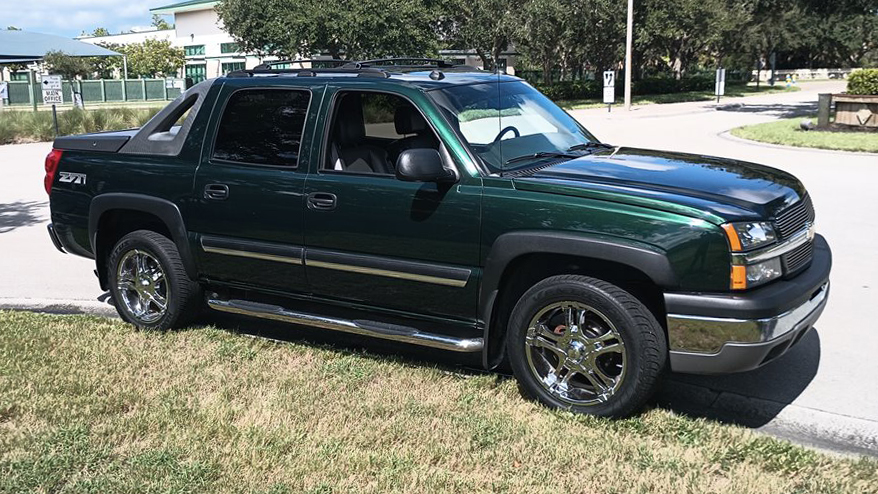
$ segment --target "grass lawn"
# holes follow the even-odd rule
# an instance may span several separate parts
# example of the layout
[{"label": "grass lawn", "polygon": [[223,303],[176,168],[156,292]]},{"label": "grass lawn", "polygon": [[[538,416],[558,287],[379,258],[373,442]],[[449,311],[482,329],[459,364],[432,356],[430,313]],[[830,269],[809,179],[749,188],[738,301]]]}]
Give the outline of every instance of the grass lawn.
[{"label": "grass lawn", "polygon": [[[697,91],[654,95],[632,96],[632,105],[643,105],[716,100],[713,90],[708,91]],[[785,92],[793,92],[801,90],[798,86],[789,87],[779,86],[771,87],[763,84],[757,91],[756,86],[732,85],[726,87],[726,93],[722,100],[729,98]],[[599,99],[578,99],[576,100],[560,100],[555,103],[567,110],[596,108],[607,107]],[[622,95],[617,93],[617,106],[622,105]]]},{"label": "grass lawn", "polygon": [[878,153],[878,133],[838,132],[806,131],[800,130],[800,122],[805,118],[809,118],[816,123],[816,116],[785,119],[759,124],[735,128],[730,132],[736,137],[774,144],[847,151],[860,151]]},{"label": "grass lawn", "polygon": [[82,316],[53,316],[0,310],[0,492],[84,492],[329,493],[333,492],[690,493],[878,493],[878,464],[874,460],[831,457],[741,429],[653,409],[637,417],[616,422],[548,410],[522,399],[513,380],[489,375],[472,375],[364,353],[296,343],[277,343],[207,327],[172,333],[138,332],[116,320]]}]

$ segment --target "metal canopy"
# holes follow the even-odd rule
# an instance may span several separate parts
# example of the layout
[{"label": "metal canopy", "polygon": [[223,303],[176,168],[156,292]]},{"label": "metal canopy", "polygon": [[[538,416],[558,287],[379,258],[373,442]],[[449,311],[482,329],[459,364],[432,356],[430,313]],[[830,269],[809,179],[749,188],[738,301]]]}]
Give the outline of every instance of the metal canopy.
[{"label": "metal canopy", "polygon": [[30,62],[41,60],[48,51],[61,51],[68,55],[79,57],[91,57],[122,56],[120,54],[102,47],[59,36],[24,31],[10,30],[0,30],[0,64],[5,63]]}]

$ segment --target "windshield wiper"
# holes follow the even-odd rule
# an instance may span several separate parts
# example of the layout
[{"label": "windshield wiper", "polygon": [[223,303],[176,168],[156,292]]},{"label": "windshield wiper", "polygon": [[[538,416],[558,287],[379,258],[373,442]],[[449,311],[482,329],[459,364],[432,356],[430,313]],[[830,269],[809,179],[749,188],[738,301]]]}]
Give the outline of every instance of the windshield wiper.
[{"label": "windshield wiper", "polygon": [[615,146],[605,143],[597,142],[591,141],[593,142],[589,142],[575,145],[570,147],[567,151],[588,150],[601,147],[602,148],[611,149],[615,149]]},{"label": "windshield wiper", "polygon": [[572,159],[580,157],[573,154],[561,152],[554,152],[544,151],[531,154],[515,157],[505,161],[504,165],[509,165],[518,161],[534,159],[555,157],[556,158],[567,158]]}]

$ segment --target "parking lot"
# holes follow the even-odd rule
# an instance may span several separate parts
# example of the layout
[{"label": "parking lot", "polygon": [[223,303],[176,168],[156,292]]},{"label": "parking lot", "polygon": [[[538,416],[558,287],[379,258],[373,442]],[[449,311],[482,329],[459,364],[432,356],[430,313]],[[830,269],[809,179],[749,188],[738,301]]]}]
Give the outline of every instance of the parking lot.
[{"label": "parking lot", "polygon": [[[572,112],[597,137],[612,144],[674,150],[736,158],[779,167],[799,177],[810,191],[817,211],[817,230],[828,238],[834,253],[831,300],[816,329],[784,357],[752,373],[721,377],[673,376],[660,397],[661,404],[685,412],[756,427],[776,435],[840,450],[878,454],[878,402],[867,388],[878,371],[878,360],[871,354],[878,345],[878,325],[869,310],[877,300],[874,286],[878,277],[878,261],[874,255],[878,237],[878,198],[873,189],[878,180],[878,156],[759,145],[731,138],[725,132],[736,126],[816,112],[817,92],[840,92],[844,83],[809,83],[799,92],[741,98],[719,103],[688,103],[638,107],[631,111],[598,109]],[[113,313],[95,280],[90,260],[61,255],[51,244],[44,228],[48,220],[48,202],[42,183],[44,156],[51,147],[49,143],[0,146],[0,168],[3,172],[0,199],[0,308],[40,308],[63,312]]]}]

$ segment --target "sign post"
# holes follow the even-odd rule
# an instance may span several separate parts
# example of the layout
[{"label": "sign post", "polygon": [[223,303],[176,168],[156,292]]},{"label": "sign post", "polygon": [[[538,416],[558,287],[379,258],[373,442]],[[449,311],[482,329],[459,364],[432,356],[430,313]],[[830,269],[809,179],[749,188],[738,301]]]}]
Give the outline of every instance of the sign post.
[{"label": "sign post", "polygon": [[5,102],[8,98],[8,83],[4,81],[0,81],[0,111],[3,111],[5,104]]},{"label": "sign post", "polygon": [[724,68],[720,68],[716,70],[715,93],[717,100],[718,104],[720,100],[720,97],[724,95],[725,85],[725,77],[726,77]]},{"label": "sign post", "polygon": [[62,80],[60,75],[46,75],[41,77],[41,83],[43,100],[43,104],[46,105],[51,104],[52,106],[53,119],[56,137],[58,134],[57,112],[56,105],[64,103],[63,102]]},{"label": "sign post", "polygon": [[611,70],[603,71],[603,103],[608,104],[608,112],[610,112],[612,106],[615,102],[615,71]]}]

